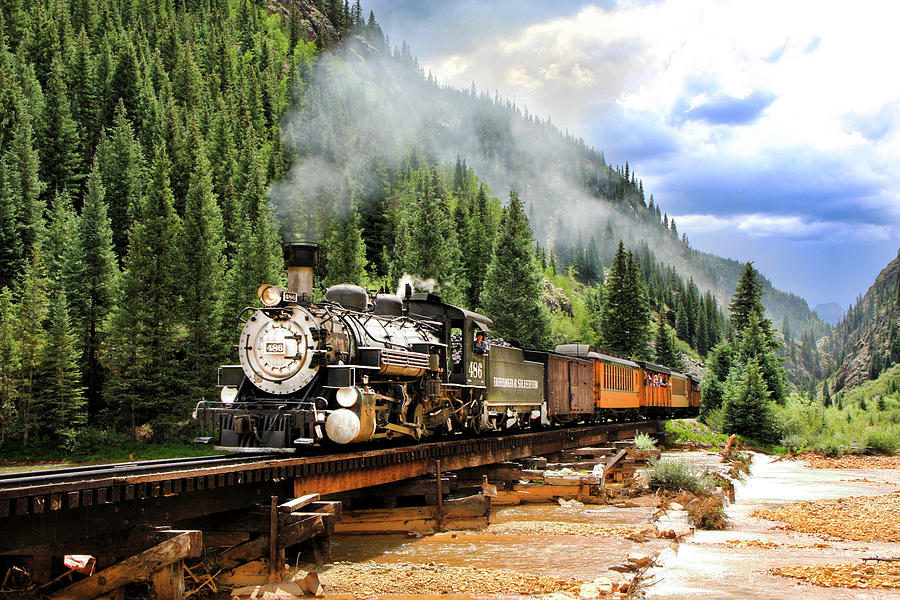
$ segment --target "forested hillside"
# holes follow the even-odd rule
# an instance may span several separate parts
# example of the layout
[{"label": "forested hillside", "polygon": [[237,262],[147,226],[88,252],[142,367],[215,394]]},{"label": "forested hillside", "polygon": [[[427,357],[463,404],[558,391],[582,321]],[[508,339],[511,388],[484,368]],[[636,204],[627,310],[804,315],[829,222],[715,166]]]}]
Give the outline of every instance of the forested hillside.
[{"label": "forested hillside", "polygon": [[[737,283],[741,264],[694,251],[629,166],[609,166],[600,152],[507,101],[477,91],[444,88],[419,68],[408,47],[392,48],[372,14],[364,18],[356,2],[231,0],[124,2],[115,0],[9,0],[0,9],[0,442],[28,444],[42,439],[74,448],[87,436],[85,424],[154,440],[191,437],[190,410],[199,399],[215,397],[215,368],[230,356],[240,308],[254,304],[257,285],[282,279],[280,241],[301,238],[323,242],[320,286],[345,280],[392,289],[404,275],[419,287],[439,289],[447,300],[485,310],[502,324],[501,313],[528,309],[528,328],[500,332],[540,346],[578,339],[684,368],[672,346],[700,358],[723,338],[728,324],[721,310]],[[801,299],[772,291],[765,295],[772,320],[789,319],[792,328],[816,330],[820,325]],[[525,304],[514,304],[502,295],[523,278],[529,282]]]},{"label": "forested hillside", "polygon": [[[195,401],[211,393],[216,366],[227,357],[237,309],[253,301],[257,283],[282,277],[278,229],[268,196],[268,183],[281,178],[291,164],[282,142],[281,118],[303,86],[319,48],[339,38],[336,28],[310,3],[295,3],[280,16],[249,0],[217,0],[190,2],[121,2],[117,0],[9,0],[0,9],[0,399],[0,439],[52,437],[73,445],[88,417],[95,425],[126,427],[154,440],[179,434]],[[342,27],[355,27],[358,19],[348,16]]]}]

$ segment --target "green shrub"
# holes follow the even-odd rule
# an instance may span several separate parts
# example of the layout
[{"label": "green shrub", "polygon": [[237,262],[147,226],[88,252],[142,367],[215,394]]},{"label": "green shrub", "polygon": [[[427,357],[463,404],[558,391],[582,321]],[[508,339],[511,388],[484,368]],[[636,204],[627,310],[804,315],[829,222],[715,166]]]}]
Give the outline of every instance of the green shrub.
[{"label": "green shrub", "polygon": [[[703,443],[713,446],[721,446],[727,441],[728,436],[717,432],[701,422],[692,420],[670,420],[665,422],[665,430],[668,442],[673,443],[680,444],[692,442],[695,443]],[[721,414],[719,410],[711,412]]]},{"label": "green shrub", "polygon": [[636,433],[634,440],[636,448],[642,450],[652,450],[656,448],[656,441],[650,436],[646,434],[642,433]]},{"label": "green shrub", "polygon": [[700,473],[693,467],[685,461],[673,459],[663,459],[656,461],[651,461],[649,473],[649,486],[654,489],[661,489],[675,492],[682,491],[688,491],[695,494],[710,494],[714,488],[714,482],[708,477]]},{"label": "green shrub", "polygon": [[837,456],[851,452],[853,445],[850,440],[846,436],[838,434],[832,433],[821,436],[815,439],[811,445],[811,449],[816,452],[828,456]]},{"label": "green shrub", "polygon": [[868,451],[883,454],[894,454],[900,446],[900,430],[896,427],[889,428],[886,427],[869,430],[867,435],[865,444]]}]

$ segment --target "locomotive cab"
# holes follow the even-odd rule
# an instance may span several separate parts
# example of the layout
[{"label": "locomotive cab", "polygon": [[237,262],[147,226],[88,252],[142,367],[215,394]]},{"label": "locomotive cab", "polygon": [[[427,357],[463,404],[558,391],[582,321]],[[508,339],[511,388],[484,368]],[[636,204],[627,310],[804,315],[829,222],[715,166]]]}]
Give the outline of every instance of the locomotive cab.
[{"label": "locomotive cab", "polygon": [[447,375],[445,381],[450,384],[483,388],[485,384],[485,364],[486,356],[475,353],[474,341],[477,332],[489,332],[494,323],[483,315],[441,302],[437,295],[423,294],[412,294],[408,301],[408,313],[411,318],[437,321],[442,324],[444,331],[444,340],[450,350],[446,358],[445,367]]}]

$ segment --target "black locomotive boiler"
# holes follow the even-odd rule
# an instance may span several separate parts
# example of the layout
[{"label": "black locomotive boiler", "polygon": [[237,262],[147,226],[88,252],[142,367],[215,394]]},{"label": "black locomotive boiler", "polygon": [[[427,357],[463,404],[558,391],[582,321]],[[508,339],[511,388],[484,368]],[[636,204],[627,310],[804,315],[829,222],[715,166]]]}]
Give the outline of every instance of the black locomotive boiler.
[{"label": "black locomotive boiler", "polygon": [[219,367],[220,402],[199,402],[193,415],[201,422],[201,440],[227,450],[293,452],[299,447],[327,440],[340,444],[358,443],[378,438],[408,437],[417,440],[437,432],[499,430],[547,419],[543,401],[543,372],[541,364],[525,360],[521,349],[495,346],[487,355],[476,353],[475,333],[490,330],[492,323],[487,317],[444,303],[432,294],[409,294],[404,298],[379,293],[373,301],[362,287],[344,284],[328,288],[325,302],[312,302],[313,270],[317,260],[318,246],[304,243],[283,246],[288,274],[287,290],[273,285],[261,285],[258,292],[262,307],[247,309],[238,345],[239,364]]}]

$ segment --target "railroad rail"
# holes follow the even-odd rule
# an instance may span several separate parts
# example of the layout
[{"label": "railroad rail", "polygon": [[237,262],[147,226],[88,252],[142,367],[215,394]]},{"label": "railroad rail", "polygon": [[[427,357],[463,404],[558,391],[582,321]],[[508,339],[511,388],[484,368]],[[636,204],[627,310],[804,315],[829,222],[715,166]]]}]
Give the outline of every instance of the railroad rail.
[{"label": "railroad rail", "polygon": [[0,482],[0,554],[40,553],[90,535],[114,533],[139,524],[166,525],[251,506],[275,496],[289,498],[315,492],[323,496],[429,474],[438,459],[445,472],[633,437],[637,432],[657,433],[663,430],[661,421],[642,421],[541,430],[534,432],[470,439],[452,439],[417,445],[329,455],[282,458],[251,456],[204,457],[66,469],[43,473],[34,472],[5,475]]}]

